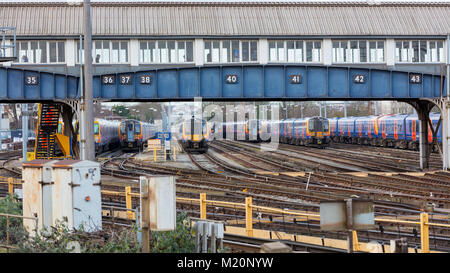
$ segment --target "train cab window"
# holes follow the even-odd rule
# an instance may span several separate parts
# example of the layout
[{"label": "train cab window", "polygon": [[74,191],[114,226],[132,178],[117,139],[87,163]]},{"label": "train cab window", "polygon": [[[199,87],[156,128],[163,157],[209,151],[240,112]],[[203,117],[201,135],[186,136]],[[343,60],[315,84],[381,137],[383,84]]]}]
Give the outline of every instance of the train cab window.
[{"label": "train cab window", "polygon": [[97,135],[99,134],[99,124],[98,123],[94,123],[94,134]]},{"label": "train cab window", "polygon": [[308,123],[308,130],[310,131],[314,131],[314,120],[310,120]]},{"label": "train cab window", "polygon": [[207,123],[204,121],[202,121],[202,133],[205,134],[207,133]]},{"label": "train cab window", "polygon": [[136,124],[135,128],[135,132],[136,134],[140,134],[141,132],[141,125],[140,124]]},{"label": "train cab window", "polygon": [[323,121],[323,131],[326,132],[329,130],[329,122],[327,121]]},{"label": "train cab window", "polygon": [[60,134],[64,133],[61,131],[63,130],[62,127],[62,123],[59,123],[58,126],[58,130],[57,130],[59,134]]}]

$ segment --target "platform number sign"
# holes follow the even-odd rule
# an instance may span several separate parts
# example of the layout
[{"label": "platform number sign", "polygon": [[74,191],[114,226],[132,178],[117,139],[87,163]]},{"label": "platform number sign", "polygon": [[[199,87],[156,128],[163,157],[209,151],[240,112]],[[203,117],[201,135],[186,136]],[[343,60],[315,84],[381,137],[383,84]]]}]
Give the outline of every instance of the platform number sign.
[{"label": "platform number sign", "polygon": [[366,82],[366,76],[361,74],[357,74],[353,76],[353,82],[358,84],[362,84]]},{"label": "platform number sign", "polygon": [[418,84],[422,83],[422,75],[420,74],[411,74],[409,75],[410,83],[414,84]]},{"label": "platform number sign", "polygon": [[234,84],[238,83],[238,76],[233,74],[228,74],[225,76],[225,80],[227,84]]},{"label": "platform number sign", "polygon": [[141,84],[151,84],[152,82],[152,75],[143,75],[139,77],[139,80]]},{"label": "platform number sign", "polygon": [[120,75],[119,77],[119,81],[121,85],[128,85],[132,84],[132,75],[130,74],[126,74],[128,75]]},{"label": "platform number sign", "polygon": [[105,84],[115,84],[115,75],[104,75],[106,76],[102,76],[102,83]]},{"label": "platform number sign", "polygon": [[301,84],[302,82],[302,75],[289,75],[290,84]]},{"label": "platform number sign", "polygon": [[37,75],[33,75],[35,76],[26,76],[25,79],[25,84],[28,85],[37,85],[39,84],[39,80]]}]

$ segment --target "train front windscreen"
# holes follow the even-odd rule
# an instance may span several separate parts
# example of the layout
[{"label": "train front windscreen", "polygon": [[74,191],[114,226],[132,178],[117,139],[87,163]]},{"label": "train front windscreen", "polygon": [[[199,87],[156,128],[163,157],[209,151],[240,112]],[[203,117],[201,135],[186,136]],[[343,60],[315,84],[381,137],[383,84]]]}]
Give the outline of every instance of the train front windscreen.
[{"label": "train front windscreen", "polygon": [[[192,119],[184,123],[184,134],[186,135],[197,134],[195,135],[201,134],[205,134],[207,133],[207,129],[206,122],[203,120]],[[201,127],[201,131],[199,130]]]},{"label": "train front windscreen", "polygon": [[99,135],[99,124],[98,123],[94,123],[94,135]]}]

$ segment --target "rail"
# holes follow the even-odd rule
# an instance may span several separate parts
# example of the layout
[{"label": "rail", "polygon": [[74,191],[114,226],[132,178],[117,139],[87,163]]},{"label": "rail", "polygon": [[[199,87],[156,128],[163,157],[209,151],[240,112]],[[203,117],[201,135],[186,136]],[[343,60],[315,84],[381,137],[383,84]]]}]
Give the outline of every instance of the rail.
[{"label": "rail", "polygon": [[[285,215],[306,217],[306,220],[315,220],[320,221],[320,214],[295,211],[291,211],[275,208],[253,205],[252,202],[252,197],[245,197],[245,203],[238,203],[222,201],[206,200],[206,193],[200,193],[200,199],[182,197],[178,197],[175,199],[179,202],[197,202],[200,206],[200,219],[207,219],[206,209],[207,205],[221,206],[223,207],[234,208],[239,207],[245,209],[245,223],[247,236],[253,237],[253,210],[258,210],[258,212],[264,212],[279,213]],[[375,217],[375,222],[381,222],[402,224],[409,225],[419,225],[420,229],[421,247],[422,253],[430,253],[429,242],[429,227],[437,227],[450,228],[450,224],[434,223],[429,222],[429,217],[428,213],[420,213],[419,217],[419,221],[400,220],[396,219],[390,219],[383,217]],[[126,187],[126,192],[119,192],[102,190],[102,194],[106,194],[120,196],[125,196],[127,201],[127,214],[130,219],[134,219],[133,211],[131,203],[131,198],[134,197],[139,198],[140,194],[131,192],[131,187]],[[354,231],[353,236],[355,244],[354,250],[359,251],[356,231]]]},{"label": "rail", "polygon": [[[182,197],[178,197],[175,199],[179,202],[198,202],[200,206],[200,219],[206,219],[207,217],[206,208],[208,204],[211,205],[232,208],[239,207],[245,209],[245,223],[247,236],[253,237],[253,210],[258,210],[258,212],[281,213],[279,214],[294,216],[306,217],[306,220],[315,220],[320,221],[320,214],[307,212],[291,211],[275,208],[253,205],[252,202],[252,197],[245,197],[245,203],[238,203],[222,201],[206,200],[206,193],[200,193],[200,199]],[[401,224],[408,225],[416,225],[420,226],[421,249],[423,253],[430,253],[429,242],[429,227],[435,227],[450,228],[450,224],[434,223],[429,222],[429,217],[428,213],[420,213],[419,217],[419,221],[415,221],[394,219],[390,219],[383,217],[375,217],[375,222],[380,222]],[[105,190],[101,190],[101,194],[116,196],[123,196],[126,200],[126,217],[131,220],[135,219],[135,213],[132,207],[132,198],[140,198],[140,194],[131,192],[131,186],[126,186],[124,192]],[[0,184],[8,183],[8,192],[13,195],[14,191],[14,185],[24,183],[15,181],[10,176],[5,183],[5,181],[0,181]],[[354,231],[355,247],[358,251],[358,244],[356,232]]]}]

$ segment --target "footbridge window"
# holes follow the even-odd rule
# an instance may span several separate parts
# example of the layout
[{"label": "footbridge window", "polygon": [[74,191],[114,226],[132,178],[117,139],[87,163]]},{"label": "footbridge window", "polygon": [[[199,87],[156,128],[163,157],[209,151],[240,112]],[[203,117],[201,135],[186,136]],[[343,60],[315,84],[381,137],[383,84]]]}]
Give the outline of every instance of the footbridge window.
[{"label": "footbridge window", "polygon": [[306,62],[321,62],[321,41],[307,41],[306,43],[305,41],[306,53]]},{"label": "footbridge window", "polygon": [[[128,41],[113,41],[101,40],[93,41],[92,48],[92,56],[94,64],[125,63],[129,63],[128,52]],[[77,63],[80,63],[80,57],[83,64],[84,61],[84,43],[81,44],[81,52],[80,49],[80,43],[76,42],[76,49]]]},{"label": "footbridge window", "polygon": [[384,62],[384,41],[378,41],[356,40],[348,40],[344,41],[332,41],[333,52],[332,50],[333,63],[377,63]]},{"label": "footbridge window", "polygon": [[205,63],[222,63],[245,62],[258,62],[257,53],[258,55],[257,41],[221,40],[209,40],[205,42],[204,53]]},{"label": "footbridge window", "polygon": [[339,62],[337,63],[347,62],[347,56],[346,56],[348,52],[347,47],[348,49],[348,41],[333,41],[332,45],[333,47],[333,62]]},{"label": "footbridge window", "polygon": [[166,40],[162,41],[140,41],[140,50],[139,54],[140,58],[140,63],[144,64],[147,63],[178,63],[193,62],[193,41],[183,41]]},{"label": "footbridge window", "polygon": [[18,62],[21,63],[28,63],[32,64],[45,63],[65,63],[65,41],[35,41],[21,41],[17,42]]},{"label": "footbridge window", "polygon": [[373,62],[377,63],[384,62],[384,41],[369,41],[369,62]]},{"label": "footbridge window", "polygon": [[269,41],[269,62],[290,62],[294,63],[311,62],[321,62],[321,41],[314,41],[292,40],[284,40],[282,41]]},{"label": "footbridge window", "polygon": [[396,41],[396,61],[399,62],[413,63],[434,62],[444,62],[444,42],[442,41],[412,40],[406,41]]}]

